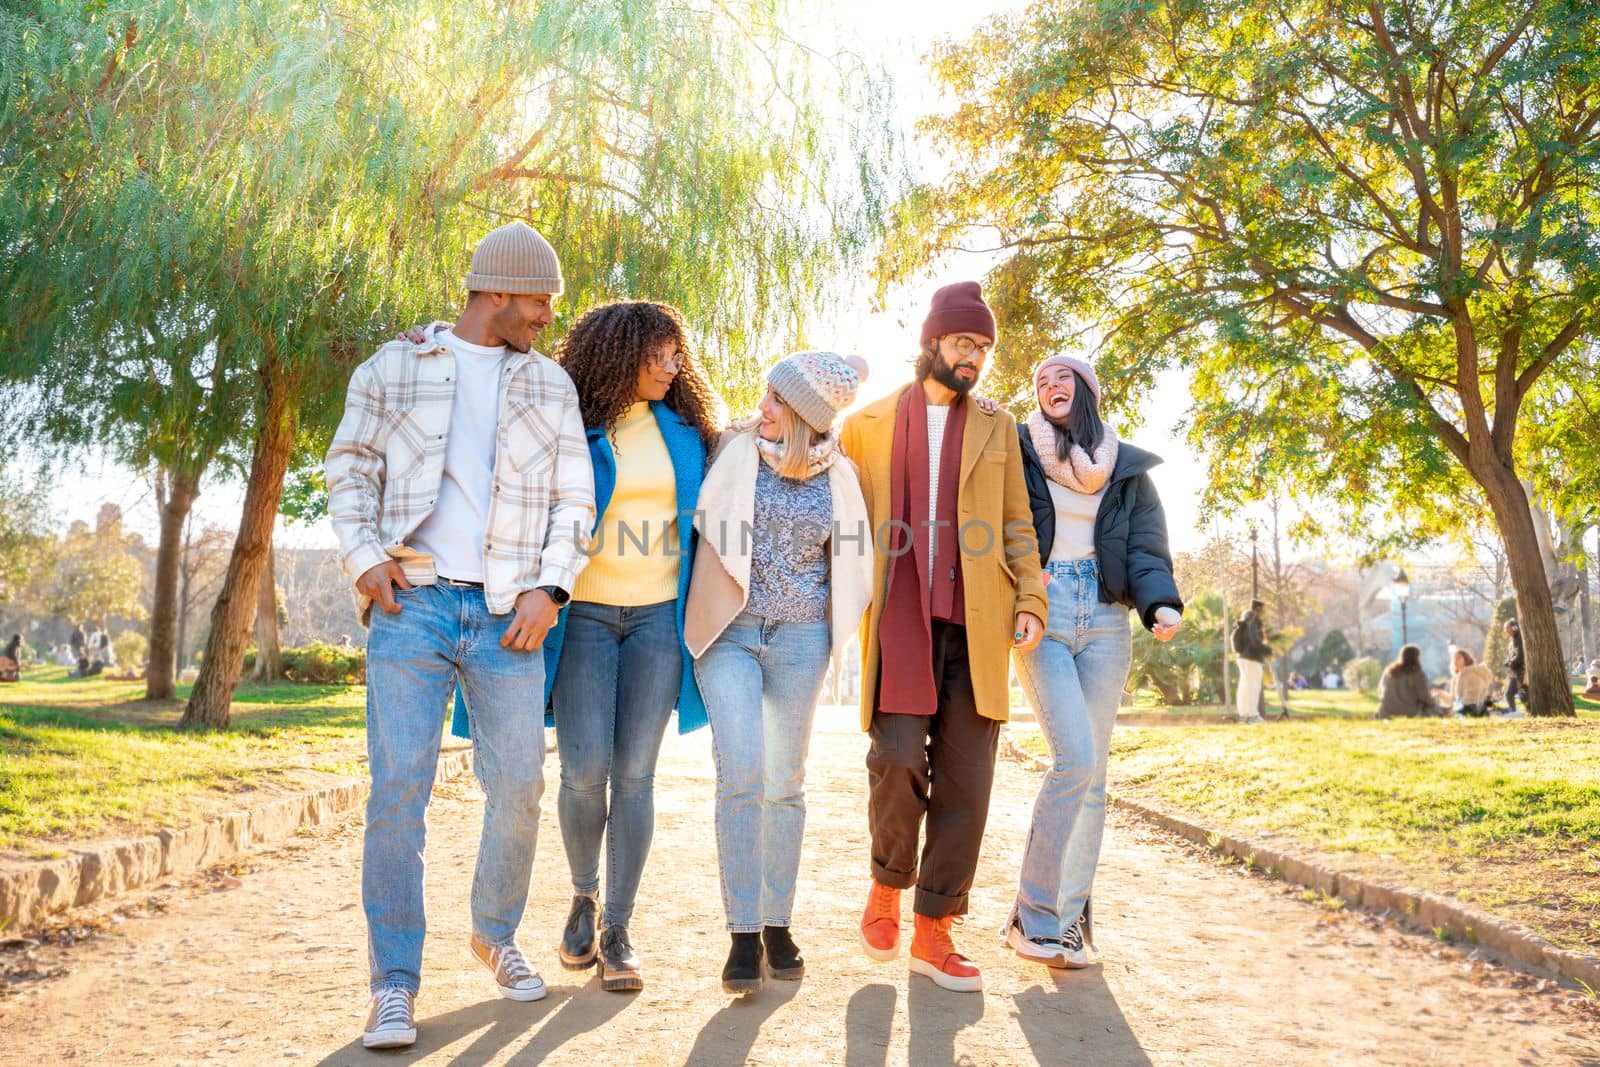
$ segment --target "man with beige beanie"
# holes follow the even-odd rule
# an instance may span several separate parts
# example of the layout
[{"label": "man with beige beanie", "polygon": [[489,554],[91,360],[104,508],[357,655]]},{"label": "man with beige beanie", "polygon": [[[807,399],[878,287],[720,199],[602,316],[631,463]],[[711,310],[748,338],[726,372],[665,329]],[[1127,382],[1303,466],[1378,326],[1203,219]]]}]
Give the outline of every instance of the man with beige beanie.
[{"label": "man with beige beanie", "polygon": [[501,996],[522,1002],[543,999],[546,986],[515,944],[529,888],[543,786],[543,642],[582,567],[594,516],[593,477],[575,388],[561,367],[532,349],[563,286],[557,255],[542,235],[520,221],[497,228],[481,241],[465,281],[468,299],[454,326],[419,344],[403,339],[386,344],[353,372],[344,414],[325,462],[330,514],[368,629],[367,743],[372,784],[366,814],[362,892],[369,933],[371,1004],[361,1040],[369,1048],[401,1047],[415,1042],[414,998],[419,988],[424,931],[423,868],[424,816],[436,769],[447,702],[459,683],[475,740],[475,769],[486,794],[484,824],[471,895],[471,952],[491,971]]}]

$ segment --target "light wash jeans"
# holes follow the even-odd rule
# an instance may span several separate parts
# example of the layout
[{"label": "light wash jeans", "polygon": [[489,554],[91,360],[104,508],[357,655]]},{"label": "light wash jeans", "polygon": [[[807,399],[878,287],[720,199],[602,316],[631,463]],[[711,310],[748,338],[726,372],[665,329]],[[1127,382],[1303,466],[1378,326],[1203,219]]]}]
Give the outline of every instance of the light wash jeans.
[{"label": "light wash jeans", "polygon": [[806,815],[804,792],[805,762],[816,708],[830,653],[829,622],[780,622],[743,611],[695,663],[695,674],[707,708],[713,737],[717,782],[715,822],[722,892],[728,931],[757,932],[765,926],[790,925]]},{"label": "light wash jeans", "polygon": [[674,601],[633,607],[574,601],[567,608],[566,632],[551,694],[561,766],[558,815],[575,893],[593,895],[599,893],[602,838],[606,848],[606,887],[601,919],[603,927],[629,925],[654,829],[653,780],[663,739],[681,685],[682,661]]},{"label": "light wash jeans", "polygon": [[1100,603],[1098,561],[1090,559],[1049,563],[1048,614],[1044,638],[1036,649],[1016,656],[1017,672],[1049,745],[1052,761],[1038,794],[1021,868],[1015,909],[1027,937],[1059,937],[1085,911],[1103,838],[1107,767],[1111,734],[1131,663],[1131,627],[1127,607]]},{"label": "light wash jeans", "polygon": [[373,608],[367,648],[367,743],[372,786],[367,806],[361,889],[369,933],[371,989],[418,990],[425,928],[424,883],[425,812],[432,792],[447,707],[459,678],[473,732],[474,769],[487,797],[471,897],[472,932],[492,947],[512,942],[525,908],[534,856],[543,788],[543,653],[507,650],[498,643],[514,615],[490,615],[482,588],[441,583],[395,591],[402,610],[394,616]]}]

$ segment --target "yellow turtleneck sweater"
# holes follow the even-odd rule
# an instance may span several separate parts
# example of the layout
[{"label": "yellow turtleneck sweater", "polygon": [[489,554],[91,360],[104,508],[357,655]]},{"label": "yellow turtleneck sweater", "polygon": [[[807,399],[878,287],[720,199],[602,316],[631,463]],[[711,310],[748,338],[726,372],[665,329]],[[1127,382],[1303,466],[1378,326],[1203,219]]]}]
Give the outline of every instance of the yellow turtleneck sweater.
[{"label": "yellow turtleneck sweater", "polygon": [[615,606],[642,606],[677,599],[679,568],[675,477],[670,455],[648,402],[638,401],[626,411],[609,436],[616,459],[616,484],[598,529],[589,562],[579,574],[572,599]]}]

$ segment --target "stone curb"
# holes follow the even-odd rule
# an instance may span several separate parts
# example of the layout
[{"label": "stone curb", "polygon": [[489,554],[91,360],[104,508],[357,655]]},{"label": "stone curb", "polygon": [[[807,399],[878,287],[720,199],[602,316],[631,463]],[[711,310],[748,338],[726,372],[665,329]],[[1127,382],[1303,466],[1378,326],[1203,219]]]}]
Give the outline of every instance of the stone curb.
[{"label": "stone curb", "polygon": [[[1343,900],[1347,905],[1367,911],[1393,914],[1402,924],[1422,932],[1447,933],[1453,940],[1484,948],[1522,968],[1538,968],[1600,990],[1600,958],[1554,947],[1525,926],[1467,907],[1445,895],[1409,887],[1387,885],[1347,872],[1337,871],[1242,837],[1229,835],[1127,798],[1108,795],[1109,802],[1160,828],[1209,849],[1243,860],[1251,869]],[[1044,771],[1049,764],[1021,750],[1010,736],[1001,734],[1008,757],[1035,770]]]},{"label": "stone curb", "polygon": [[[316,791],[267,800],[250,809],[226,813],[205,822],[124,841],[110,841],[75,850],[67,857],[0,868],[0,929],[15,933],[28,928],[50,913],[82,905],[169,877],[185,875],[290,837],[302,827],[324,825],[345,817],[365,801],[370,782],[365,778],[327,786]],[[449,749],[440,754],[436,781],[447,781],[471,770],[472,749]]]}]

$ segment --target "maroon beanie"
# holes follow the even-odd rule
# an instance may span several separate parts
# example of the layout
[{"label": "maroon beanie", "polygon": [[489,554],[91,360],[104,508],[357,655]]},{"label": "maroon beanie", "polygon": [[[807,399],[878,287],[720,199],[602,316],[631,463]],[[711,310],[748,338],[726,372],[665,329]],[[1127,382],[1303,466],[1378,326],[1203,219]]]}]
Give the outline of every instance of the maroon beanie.
[{"label": "maroon beanie", "polygon": [[933,295],[929,313],[921,328],[921,341],[925,343],[936,337],[961,332],[973,333],[997,340],[996,323],[992,312],[982,297],[980,282],[972,281],[954,283],[938,289]]}]

